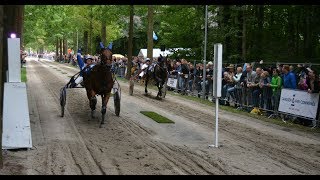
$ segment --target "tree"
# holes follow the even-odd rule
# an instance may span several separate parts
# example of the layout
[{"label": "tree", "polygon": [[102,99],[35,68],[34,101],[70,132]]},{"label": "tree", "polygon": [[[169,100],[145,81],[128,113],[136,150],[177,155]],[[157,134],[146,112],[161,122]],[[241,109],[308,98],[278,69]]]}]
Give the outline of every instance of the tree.
[{"label": "tree", "polygon": [[3,88],[6,77],[7,79],[6,74],[8,65],[7,58],[8,57],[7,52],[8,49],[7,44],[7,37],[8,37],[10,33],[15,32],[17,33],[17,37],[21,38],[22,34],[22,24],[23,18],[22,14],[24,6],[17,6],[19,5],[11,6],[4,6],[0,5],[0,59],[0,111],[0,143],[1,147],[0,154],[0,168],[4,167],[3,166],[2,155],[2,137],[3,129],[2,125],[3,119],[2,120],[3,114]]},{"label": "tree", "polygon": [[129,33],[128,50],[128,56],[127,71],[126,78],[129,79],[130,79],[131,74],[132,60],[132,50],[133,42],[132,44],[133,38],[133,21],[134,11],[134,7],[132,4],[130,7],[130,22]]},{"label": "tree", "polygon": [[153,59],[153,13],[154,15],[153,9],[153,5],[148,5],[148,29],[147,34],[148,40],[147,53],[147,57],[151,59]]},{"label": "tree", "polygon": [[[0,48],[0,102],[1,100],[0,107],[0,144],[1,148],[0,149],[0,168],[1,170],[3,166],[2,153],[2,138],[3,126],[2,128],[3,121],[2,116],[3,118],[3,110],[2,112],[3,106],[3,92],[4,80],[3,76],[5,71],[6,73],[4,66],[3,67],[4,58],[3,49],[5,48]],[[0,5],[0,47],[3,47],[4,45],[4,27],[2,26],[4,23],[4,6],[2,5]]]}]

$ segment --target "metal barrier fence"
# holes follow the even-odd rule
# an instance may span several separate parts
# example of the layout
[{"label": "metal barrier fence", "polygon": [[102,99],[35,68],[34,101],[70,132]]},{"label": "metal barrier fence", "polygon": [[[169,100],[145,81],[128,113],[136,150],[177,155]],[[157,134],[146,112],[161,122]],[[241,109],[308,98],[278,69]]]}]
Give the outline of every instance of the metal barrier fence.
[{"label": "metal barrier fence", "polygon": [[[243,110],[248,112],[260,114],[265,114],[268,118],[272,118],[279,117],[285,122],[286,122],[285,118],[294,119],[298,117],[302,118],[306,120],[311,120],[313,124],[313,127],[318,126],[319,128],[319,109],[318,107],[317,119],[313,119],[306,117],[300,116],[279,111],[279,106],[281,94],[281,88],[273,90],[271,87],[265,86],[261,88],[248,88],[237,83],[236,85],[223,88],[222,96],[219,100],[220,105],[232,105],[239,110]],[[202,82],[200,79],[197,83],[195,79],[185,78],[192,83],[181,83],[181,80],[183,80],[184,76],[176,74],[175,76],[170,74],[168,79],[167,86],[175,92],[182,92],[184,88],[187,89],[186,94],[193,96],[196,96],[197,93],[200,98],[203,92],[202,89]],[[210,87],[210,83],[206,83],[206,95],[209,100],[214,99],[212,96],[212,92]],[[181,87],[182,84],[185,87]]]},{"label": "metal barrier fence", "polygon": [[[318,126],[319,128],[319,113],[318,111],[317,119],[313,119],[283,112],[278,111],[279,107],[280,100],[281,94],[281,89],[272,90],[272,88],[267,86],[263,86],[262,88],[254,87],[256,88],[248,88],[239,84],[232,86],[225,86],[222,90],[222,96],[219,100],[220,105],[232,105],[239,110],[243,110],[248,112],[260,114],[264,113],[268,118],[281,117],[284,122],[286,117],[293,119],[300,117],[307,120],[311,120],[313,124],[313,127]],[[175,92],[189,95],[194,96],[202,97],[203,92],[202,87],[202,80],[197,80],[189,75],[181,74],[169,74],[167,83],[167,87]],[[206,85],[205,93],[208,100],[212,101],[215,99],[212,95],[212,81],[205,81]],[[123,77],[125,72],[125,67],[118,67],[117,72],[118,76]]]}]

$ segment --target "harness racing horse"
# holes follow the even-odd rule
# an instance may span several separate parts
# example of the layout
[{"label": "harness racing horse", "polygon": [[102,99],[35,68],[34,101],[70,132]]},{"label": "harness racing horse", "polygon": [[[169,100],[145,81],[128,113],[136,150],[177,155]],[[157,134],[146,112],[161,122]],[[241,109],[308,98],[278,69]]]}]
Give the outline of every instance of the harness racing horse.
[{"label": "harness racing horse", "polygon": [[102,100],[102,105],[101,110],[102,116],[102,120],[100,124],[100,129],[102,126],[103,123],[104,125],[106,111],[107,107],[107,104],[109,100],[114,83],[113,74],[111,71],[112,58],[112,54],[111,50],[107,48],[103,48],[101,54],[101,62],[93,67],[89,75],[84,76],[84,86],[86,90],[88,99],[89,99],[89,103],[91,110],[91,117],[94,118],[94,110],[95,112],[97,102],[96,95],[100,95]]},{"label": "harness racing horse", "polygon": [[148,83],[151,79],[155,80],[158,91],[156,98],[159,99],[164,98],[166,94],[164,90],[163,92],[163,87],[166,86],[167,76],[168,78],[167,63],[167,57],[163,57],[160,53],[160,57],[158,57],[158,63],[155,65],[153,70],[148,68],[147,72],[145,76],[145,94],[148,94],[148,90],[147,89]]}]

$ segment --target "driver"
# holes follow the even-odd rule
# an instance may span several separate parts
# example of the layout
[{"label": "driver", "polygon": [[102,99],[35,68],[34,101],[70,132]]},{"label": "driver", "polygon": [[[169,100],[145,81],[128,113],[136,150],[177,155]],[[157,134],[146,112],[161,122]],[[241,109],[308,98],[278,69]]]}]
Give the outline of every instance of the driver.
[{"label": "driver", "polygon": [[79,75],[77,79],[76,78],[74,84],[71,86],[74,87],[83,82],[83,76],[87,76],[89,75],[91,70],[96,64],[95,64],[93,56],[89,55],[85,56],[83,61],[81,56],[81,52],[79,49],[77,55],[77,59],[79,66],[80,70],[81,70]]},{"label": "driver", "polygon": [[141,72],[138,77],[138,79],[141,79],[144,75],[148,69],[149,65],[150,67],[150,62],[151,62],[149,58],[146,58],[145,62],[142,66],[141,68]]}]

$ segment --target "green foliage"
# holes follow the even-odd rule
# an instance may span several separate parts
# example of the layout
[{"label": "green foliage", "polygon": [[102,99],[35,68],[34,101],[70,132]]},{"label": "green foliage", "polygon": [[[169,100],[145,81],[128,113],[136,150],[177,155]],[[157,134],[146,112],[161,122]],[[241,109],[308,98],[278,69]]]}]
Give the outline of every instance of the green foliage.
[{"label": "green foliage", "polygon": [[[236,63],[256,61],[262,59],[266,62],[284,61],[291,62],[318,62],[320,57],[320,15],[319,6],[313,5],[209,5],[208,10],[208,25],[207,60],[213,60],[213,44],[222,43],[224,48],[223,52],[224,62]],[[90,21],[93,28],[91,34],[93,52],[96,47],[96,37],[102,38],[101,28],[104,21],[106,25],[106,44],[113,40],[115,53],[128,54],[129,10],[129,5],[82,5],[78,6],[72,5],[26,5],[24,20],[24,44],[26,48],[55,50],[56,38],[66,38],[70,47],[76,47],[76,32],[79,31],[79,46],[84,48],[84,31],[90,32]],[[153,44],[156,49],[165,44],[166,48],[191,48],[191,52],[180,52],[172,57],[201,60],[203,59],[205,12],[205,5],[155,5],[154,10],[154,30],[158,36],[159,40]],[[148,9],[147,5],[135,5],[134,10],[133,51],[133,55],[137,55],[140,49],[147,47]]]},{"label": "green foliage", "polygon": [[21,70],[21,82],[27,82],[27,77],[26,72],[27,74],[26,69],[26,67],[22,67]]}]

